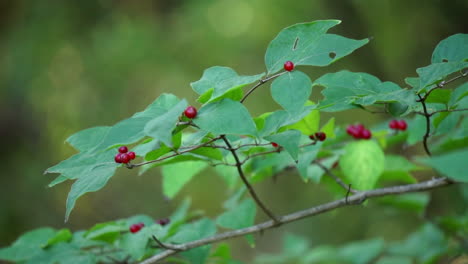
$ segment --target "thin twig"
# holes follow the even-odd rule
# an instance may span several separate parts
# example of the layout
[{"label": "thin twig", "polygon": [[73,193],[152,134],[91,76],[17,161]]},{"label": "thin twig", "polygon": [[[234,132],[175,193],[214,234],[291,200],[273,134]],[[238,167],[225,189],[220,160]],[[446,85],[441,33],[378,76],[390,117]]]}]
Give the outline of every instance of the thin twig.
[{"label": "thin twig", "polygon": [[265,83],[282,75],[288,72],[286,71],[284,71],[266,78],[265,79],[261,79],[258,83],[249,90],[247,92],[240,101],[242,103],[246,100],[249,95],[259,87]]},{"label": "thin twig", "polygon": [[148,164],[160,162],[167,159],[180,155],[185,153],[190,152],[199,148],[204,147],[210,144],[215,141],[220,139],[222,137],[216,137],[206,142],[192,147],[182,151],[179,151],[173,154],[159,158],[159,159],[143,162],[135,164],[127,164],[127,168],[132,169],[130,168],[139,167]]},{"label": "thin twig", "polygon": [[230,150],[236,162],[236,166],[239,174],[244,184],[247,188],[252,197],[260,208],[262,209],[264,213],[270,217],[275,223],[279,223],[280,221],[263,203],[259,198],[251,185],[248,181],[242,169],[242,165],[236,152],[232,147],[230,143],[227,139],[225,135],[222,135],[221,138],[225,143]]},{"label": "thin twig", "polygon": [[436,84],[437,85],[433,87],[427,91],[423,97],[418,100],[419,102],[421,101],[425,101],[432,92],[433,91],[437,89],[441,89],[442,88],[446,85],[461,78],[465,77],[468,75],[468,71],[464,71],[466,72],[462,72],[461,74],[454,77],[453,78],[446,81],[444,80]]},{"label": "thin twig", "polygon": [[419,98],[423,108],[424,116],[426,120],[426,130],[425,134],[423,138],[423,145],[427,155],[431,156],[431,153],[428,147],[428,139],[430,135],[430,129],[431,125],[430,116],[427,110],[425,100],[420,94],[416,94]]},{"label": "thin twig", "polygon": [[357,191],[351,188],[350,185],[345,184],[342,180],[329,169],[317,160],[313,161],[313,163],[314,163],[322,169],[326,174],[332,178],[344,189],[348,192],[355,193],[357,193]]},{"label": "thin twig", "polygon": [[[351,196],[320,205],[311,208],[285,215],[279,218],[280,225],[296,221],[313,216],[322,214],[339,208],[357,204],[362,202],[370,198],[408,193],[426,191],[455,183],[447,178],[436,178],[424,182],[413,184],[403,185],[383,188],[359,192]],[[249,234],[261,232],[268,229],[274,228],[278,226],[275,221],[270,220],[256,225],[241,229],[226,232],[209,237],[185,243],[180,245],[185,247],[187,250],[209,244]],[[175,254],[179,251],[171,250],[166,250],[153,256],[140,263],[141,264],[149,264],[154,263],[167,257]]]},{"label": "thin twig", "polygon": [[153,240],[162,248],[170,250],[180,251],[187,250],[185,249],[179,245],[176,245],[164,243],[158,239],[155,235],[152,235]]},{"label": "thin twig", "polygon": [[[429,116],[433,116],[435,114],[443,112],[451,112],[464,111],[468,111],[468,108],[462,108],[458,109],[450,109],[440,110],[429,113]],[[423,115],[425,114],[423,113],[422,113]]]}]

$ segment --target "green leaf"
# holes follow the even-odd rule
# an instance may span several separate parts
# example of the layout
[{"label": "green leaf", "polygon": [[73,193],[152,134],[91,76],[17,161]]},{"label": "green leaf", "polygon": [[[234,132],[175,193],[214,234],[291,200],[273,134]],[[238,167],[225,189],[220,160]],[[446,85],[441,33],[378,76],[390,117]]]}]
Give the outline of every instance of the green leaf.
[{"label": "green leaf", "polygon": [[325,74],[314,82],[312,86],[322,86],[326,88],[322,92],[325,98],[319,105],[324,107],[323,111],[339,111],[356,108],[355,104],[364,105],[371,105],[377,102],[399,102],[407,104],[415,104],[415,94],[411,90],[402,89],[394,83],[390,82],[382,82],[376,77],[366,73],[357,73],[346,71]]},{"label": "green leaf", "polygon": [[163,193],[169,198],[173,198],[182,188],[186,184],[197,174],[207,167],[207,163],[200,161],[185,161],[187,162],[176,163],[163,166],[162,172],[163,176]]},{"label": "green leaf", "polygon": [[385,157],[383,151],[375,141],[369,140],[363,140],[350,143],[344,148],[345,154],[340,157],[340,167],[342,168],[343,172],[349,180],[353,187],[359,190],[365,190],[372,189],[375,185],[384,169],[385,161]]},{"label": "green leaf", "polygon": [[144,129],[147,123],[156,117],[164,114],[176,105],[179,101],[179,99],[173,95],[169,94],[162,94],[149,106],[143,111],[135,114],[130,118],[119,122],[110,128],[107,134],[99,145],[94,149],[102,149],[121,144],[130,144],[142,139],[145,136]]},{"label": "green leaf", "polygon": [[255,219],[256,211],[256,206],[254,201],[250,198],[245,200],[236,206],[225,212],[221,215],[217,217],[216,222],[219,226],[230,229],[238,229],[246,227],[253,225]]},{"label": "green leaf", "polygon": [[[267,116],[266,117],[263,124],[263,127],[260,131],[260,136],[266,136],[277,132],[281,127],[285,130],[290,129],[296,129],[296,127],[305,131],[307,131],[315,126],[315,122],[316,114],[311,114],[311,111],[317,107],[314,105],[305,105],[302,109],[298,111],[293,113],[282,110],[276,111]],[[304,119],[306,119],[307,124],[297,123]],[[298,124],[296,126],[291,124]],[[290,128],[289,125],[293,125]]]},{"label": "green leaf", "polygon": [[384,256],[377,261],[376,264],[397,264],[395,263],[402,264],[411,264],[413,263],[412,259],[408,257],[392,256]]},{"label": "green leaf", "polygon": [[308,174],[308,169],[310,166],[312,161],[315,160],[320,149],[322,144],[318,143],[317,144],[309,146],[307,146],[301,149],[301,153],[299,155],[297,166],[296,166],[300,176],[306,183],[309,179]]},{"label": "green leaf", "polygon": [[433,168],[442,174],[452,179],[463,182],[468,182],[468,175],[466,172],[466,162],[468,159],[468,149],[462,149],[445,154],[424,158],[418,159],[423,163]]},{"label": "green leaf", "polygon": [[109,179],[114,175],[116,168],[119,165],[111,162],[108,164],[95,167],[89,171],[86,175],[84,175],[74,182],[68,195],[66,204],[66,208],[65,221],[67,221],[71,212],[75,205],[77,199],[86,193],[90,192],[94,192],[99,190],[104,187]]},{"label": "green leaf", "polygon": [[432,63],[436,63],[452,61],[462,61],[468,59],[468,34],[463,34],[459,33],[461,34],[456,34],[449,37],[441,41],[436,47],[432,55]]},{"label": "green leaf", "polygon": [[147,123],[144,128],[144,131],[146,135],[154,138],[161,141],[167,146],[173,146],[172,137],[172,133],[176,126],[178,120],[181,115],[184,111],[184,110],[188,105],[185,99],[180,101],[180,102],[165,113],[161,115],[156,117]]},{"label": "green leaf", "polygon": [[107,242],[108,243],[112,243],[119,237],[121,232],[129,230],[127,229],[129,228],[121,223],[115,222],[107,222],[105,223],[99,223],[97,224],[87,231],[85,235],[86,239],[101,241]]},{"label": "green leaf", "polygon": [[62,229],[58,231],[57,232],[54,237],[50,238],[47,242],[46,245],[42,246],[45,248],[62,242],[66,242],[72,239],[72,234],[69,229]]},{"label": "green leaf", "polygon": [[[255,82],[259,80],[264,74],[260,74],[252,76],[239,76],[232,68],[218,66],[214,66],[205,70],[201,79],[195,82],[191,83],[192,88],[196,93],[200,95],[199,102],[204,103],[202,104],[212,101],[216,99],[222,99],[227,93],[231,92],[242,92],[241,88],[247,85]],[[234,98],[230,96],[231,99]]]},{"label": "green leaf", "polygon": [[417,263],[428,263],[428,261],[434,261],[447,250],[448,241],[446,239],[442,231],[432,224],[427,223],[423,226],[416,232],[410,235],[405,241],[392,243],[389,247],[388,250],[390,254],[402,256],[414,257],[418,258],[419,262]]},{"label": "green leaf", "polygon": [[307,101],[312,91],[312,83],[309,77],[305,74],[299,71],[292,71],[294,72],[289,72],[275,79],[271,85],[271,92],[273,99],[287,111],[294,112],[302,109],[304,105]]},{"label": "green leaf", "polygon": [[52,228],[44,227],[46,228],[41,228],[30,231],[22,235],[9,247],[4,248],[0,249],[0,260],[13,261],[23,261],[27,260],[43,251],[41,248],[42,247],[47,244],[48,241],[56,235],[56,231]]},{"label": "green leaf", "polygon": [[429,202],[430,198],[427,193],[410,193],[396,196],[390,196],[378,198],[377,201],[380,203],[393,206],[399,209],[403,209],[413,211],[419,213],[424,213],[425,209]]},{"label": "green leaf", "polygon": [[223,100],[205,105],[200,110],[197,117],[192,121],[204,131],[219,135],[220,134],[249,135],[256,135],[257,132],[255,124],[247,109],[241,103],[227,99],[223,99]]},{"label": "green leaf", "polygon": [[375,238],[377,239],[373,239],[362,241],[354,242],[342,247],[339,251],[339,254],[342,259],[350,262],[354,264],[360,264],[369,263],[378,256],[384,249],[384,240],[380,238]]},{"label": "green leaf", "polygon": [[[168,239],[172,242],[177,243],[181,243],[193,241],[199,239],[205,238],[214,235],[216,232],[216,226],[214,222],[209,219],[204,218],[190,224],[183,225],[180,229],[179,232],[170,238]],[[190,263],[199,264],[205,263],[207,257],[208,257],[211,245],[207,245],[198,247],[182,253],[180,254],[190,260]]]},{"label": "green leaf", "polygon": [[435,63],[425,67],[419,68],[416,70],[420,78],[419,88],[418,92],[424,91],[425,88],[429,86],[437,83],[441,81],[450,74],[464,69],[468,67],[468,62],[457,61],[459,62],[453,62]]},{"label": "green leaf", "polygon": [[[283,127],[286,129],[293,129],[298,130],[303,134],[308,136],[318,131],[319,127],[320,119],[320,114],[318,110],[311,110],[306,116],[296,123]],[[306,104],[307,106],[312,105],[314,105],[314,103],[310,101],[309,100]]]},{"label": "green leaf", "polygon": [[406,159],[405,157],[396,155],[385,155],[385,166],[384,171],[380,178],[381,181],[398,181],[406,183],[416,183],[416,180],[409,172],[421,169],[420,168]]},{"label": "green leaf", "polygon": [[283,64],[288,60],[293,62],[297,66],[301,65],[322,66],[326,66],[334,62],[351,53],[358,48],[368,43],[368,39],[358,40],[353,40],[340,36],[326,33],[330,28],[342,22],[338,20],[319,20],[313,22],[297,24],[283,29],[270,43],[267,49],[265,57],[265,63],[269,74],[275,73],[283,68]]},{"label": "green leaf", "polygon": [[294,160],[298,160],[299,146],[301,135],[300,131],[294,130],[287,130],[287,131],[269,136],[265,137],[265,139],[271,142],[275,142],[286,150]]},{"label": "green leaf", "polygon": [[467,98],[468,94],[468,82],[465,82],[465,83],[457,87],[453,92],[450,99],[449,104],[452,107],[457,107],[460,103],[461,100],[465,101],[464,98]]},{"label": "green leaf", "polygon": [[328,139],[331,139],[336,137],[335,132],[334,134],[335,126],[335,118],[333,117],[328,120],[328,121],[321,129],[321,131],[325,133]]},{"label": "green leaf", "polygon": [[93,148],[100,143],[107,134],[111,127],[107,126],[100,126],[86,129],[74,134],[65,140],[76,149],[82,152]]}]

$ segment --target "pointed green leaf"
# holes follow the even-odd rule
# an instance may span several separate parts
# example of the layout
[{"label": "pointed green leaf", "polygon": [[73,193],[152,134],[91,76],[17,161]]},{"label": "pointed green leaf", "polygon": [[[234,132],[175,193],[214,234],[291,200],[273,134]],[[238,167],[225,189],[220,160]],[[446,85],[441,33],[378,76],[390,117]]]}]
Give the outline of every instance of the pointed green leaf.
[{"label": "pointed green leaf", "polygon": [[154,118],[145,125],[144,130],[145,134],[158,140],[161,141],[168,146],[173,146],[172,137],[172,133],[176,126],[178,120],[181,115],[185,109],[188,105],[185,99],[181,101],[170,109],[170,110],[163,114]]},{"label": "pointed green leaf", "polygon": [[67,221],[71,212],[75,205],[77,199],[86,193],[90,192],[94,192],[99,190],[105,186],[107,182],[114,174],[118,164],[114,162],[110,162],[109,164],[101,165],[96,167],[92,169],[85,175],[76,180],[73,184],[67,198],[66,207],[65,221]]},{"label": "pointed green leaf", "polygon": [[[193,241],[199,239],[205,238],[214,235],[216,232],[216,226],[214,222],[209,219],[204,218],[190,224],[187,224],[181,227],[178,233],[171,237],[170,240],[175,243],[181,243]],[[180,254],[190,260],[190,263],[197,264],[201,264],[205,263],[210,251],[211,245],[207,245],[198,247],[182,253]]]},{"label": "pointed green leaf", "polygon": [[325,125],[324,124],[320,131],[324,132],[329,139],[335,138],[335,136],[336,136],[334,132],[335,128],[335,119],[333,116],[332,119],[331,117]]},{"label": "pointed green leaf", "polygon": [[277,144],[285,149],[290,155],[294,160],[298,160],[299,146],[301,135],[300,131],[294,130],[287,130],[287,131],[269,136],[265,137],[266,140],[277,143]]},{"label": "pointed green leaf", "polygon": [[100,143],[107,134],[111,127],[107,126],[100,126],[86,129],[72,135],[66,141],[76,149],[80,151],[85,151],[93,148]]},{"label": "pointed green leaf", "polygon": [[365,190],[372,189],[375,185],[384,169],[385,161],[385,157],[383,152],[379,145],[374,140],[363,140],[350,143],[344,148],[345,152],[341,157],[339,162],[343,172],[346,176],[353,187],[359,190]]},{"label": "pointed green leaf", "polygon": [[[255,82],[259,80],[264,74],[260,74],[252,76],[239,76],[232,68],[218,66],[214,66],[205,70],[201,79],[198,81],[191,83],[192,89],[200,95],[199,102],[204,103],[218,99],[219,99],[228,93],[235,91],[235,93],[241,92],[243,91],[238,89]],[[231,100],[234,97],[230,96]]]},{"label": "pointed green leaf", "polygon": [[176,163],[163,166],[162,172],[163,176],[163,192],[167,197],[171,199],[181,190],[183,186],[187,183],[197,174],[207,167],[207,163],[199,161],[187,161],[185,162]]},{"label": "pointed green leaf", "polygon": [[466,162],[468,159],[468,149],[463,149],[440,155],[427,158],[420,159],[421,162],[433,168],[442,174],[452,179],[463,182],[468,182],[468,175],[466,172]]},{"label": "pointed green leaf", "polygon": [[16,262],[23,261],[27,260],[43,251],[41,248],[42,246],[47,244],[47,241],[55,236],[56,232],[53,228],[45,227],[30,231],[22,235],[9,247],[4,248],[0,249],[0,260],[14,261]]},{"label": "pointed green leaf", "polygon": [[353,40],[340,36],[326,33],[330,28],[342,22],[338,20],[319,20],[314,22],[297,24],[283,29],[269,44],[265,57],[265,63],[269,74],[275,73],[283,68],[283,64],[287,61],[292,61],[296,66],[301,65],[324,66],[328,65],[351,53],[358,48],[366,44],[369,39],[357,40]]},{"label": "pointed green leaf", "polygon": [[[294,124],[286,126],[285,128],[289,130],[289,129],[293,129],[298,130],[303,134],[306,135],[310,135],[318,131],[319,127],[320,119],[320,114],[318,110],[313,110],[298,122]],[[314,105],[314,103],[310,101],[309,101],[305,104],[308,105]]]},{"label": "pointed green leaf", "polygon": [[250,114],[246,108],[241,103],[227,99],[223,99],[223,100],[205,105],[200,110],[197,117],[192,121],[204,131],[219,135],[220,134],[249,135],[256,135],[256,127]]},{"label": "pointed green leaf", "polygon": [[433,53],[432,58],[432,63],[436,63],[452,61],[462,61],[468,59],[468,34],[455,34],[441,41],[436,47]]},{"label": "pointed green leaf", "polygon": [[304,105],[307,101],[312,91],[312,83],[309,77],[305,74],[299,71],[295,71],[288,73],[284,74],[273,81],[271,85],[271,93],[274,100],[286,110],[292,112],[300,110]]},{"label": "pointed green leaf", "polygon": [[298,172],[302,179],[306,182],[309,180],[308,177],[308,169],[311,164],[312,161],[316,158],[319,151],[321,147],[321,143],[317,143],[317,144],[305,147],[301,149],[301,154],[300,152],[297,167]]},{"label": "pointed green leaf", "polygon": [[238,229],[246,227],[253,225],[255,219],[256,211],[256,206],[253,200],[249,198],[245,200],[236,206],[225,212],[221,215],[217,217],[216,222],[219,226],[230,229]]},{"label": "pointed green leaf", "polygon": [[57,232],[54,236],[55,237],[50,238],[47,242],[43,247],[45,248],[53,245],[58,243],[70,241],[72,237],[72,234],[69,229],[62,229],[58,231]]}]

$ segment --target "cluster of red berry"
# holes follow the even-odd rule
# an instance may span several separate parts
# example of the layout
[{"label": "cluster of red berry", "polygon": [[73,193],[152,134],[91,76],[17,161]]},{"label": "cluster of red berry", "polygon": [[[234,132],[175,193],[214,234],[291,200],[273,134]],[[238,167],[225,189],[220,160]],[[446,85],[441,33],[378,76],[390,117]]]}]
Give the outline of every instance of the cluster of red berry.
[{"label": "cluster of red berry", "polygon": [[128,148],[126,146],[122,146],[118,149],[119,153],[117,153],[114,159],[116,163],[122,163],[126,164],[132,160],[135,159],[136,155],[135,152],[128,152]]},{"label": "cluster of red berry", "polygon": [[317,132],[314,134],[309,136],[310,139],[316,141],[314,140],[323,141],[326,139],[326,134],[323,132]]},{"label": "cluster of red berry", "polygon": [[389,128],[396,130],[398,130],[405,131],[407,128],[407,124],[405,120],[391,120],[389,123]]},{"label": "cluster of red berry", "polygon": [[369,139],[373,136],[372,135],[371,131],[365,128],[364,125],[360,124],[355,124],[357,125],[352,125],[348,126],[346,130],[347,134],[348,134],[356,139]]},{"label": "cluster of red berry", "polygon": [[[129,231],[132,233],[136,233],[140,231],[145,225],[143,222],[138,222],[140,223],[133,224],[129,227]],[[168,218],[164,218],[155,221],[156,223],[162,226],[164,226],[170,223],[170,219]]]}]

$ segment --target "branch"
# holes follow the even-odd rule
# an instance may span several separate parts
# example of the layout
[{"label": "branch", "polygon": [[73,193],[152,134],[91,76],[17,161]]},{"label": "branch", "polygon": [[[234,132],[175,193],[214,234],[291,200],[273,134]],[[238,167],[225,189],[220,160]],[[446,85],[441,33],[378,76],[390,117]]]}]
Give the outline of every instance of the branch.
[{"label": "branch", "polygon": [[332,178],[343,188],[349,193],[354,193],[352,194],[359,192],[349,187],[351,186],[346,184],[337,176],[329,169],[317,160],[316,160],[312,163],[314,163],[320,167],[324,172]]},{"label": "branch", "polygon": [[225,135],[222,135],[221,137],[229,149],[233,156],[236,162],[236,166],[239,174],[244,184],[247,188],[252,197],[260,208],[262,209],[264,213],[270,217],[275,223],[279,223],[279,221],[276,217],[262,202],[257,195],[255,191],[248,181],[242,169],[242,165],[236,152],[232,147]]},{"label": "branch", "polygon": [[[415,192],[426,191],[455,183],[447,178],[436,178],[431,180],[419,183],[389,187],[359,192],[351,196],[338,200],[293,213],[283,216],[279,218],[279,223],[284,224],[296,221],[313,216],[325,213],[339,208],[361,203],[367,199],[377,197]],[[250,227],[226,232],[220,234],[186,243],[179,245],[187,250],[194,248],[245,235],[264,231],[265,230],[277,227],[279,225],[274,221],[270,220]],[[178,252],[178,251],[169,249],[155,255],[140,263],[141,264],[150,264],[163,259]]]},{"label": "branch", "polygon": [[[429,116],[431,116],[438,113],[445,112],[451,112],[464,111],[468,111],[468,108],[462,108],[458,109],[452,109],[440,110],[429,113]],[[425,114],[423,113],[422,113],[423,115]]]},{"label": "branch", "polygon": [[246,93],[240,101],[242,103],[246,100],[249,95],[259,87],[265,83],[282,75],[288,72],[285,71],[271,76],[264,79],[262,79]]},{"label": "branch", "polygon": [[127,168],[131,169],[135,167],[139,167],[148,164],[155,163],[174,157],[185,153],[190,152],[199,148],[204,147],[221,138],[222,137],[216,137],[204,143],[194,146],[182,151],[166,156],[160,158],[155,160],[148,161],[135,164],[127,164]]},{"label": "branch", "polygon": [[463,72],[462,70],[461,74],[454,77],[453,78],[446,81],[444,80],[440,82],[434,87],[428,90],[426,93],[419,101],[425,101],[433,90],[444,88],[443,87],[448,84],[464,77],[468,76],[468,71]]},{"label": "branch", "polygon": [[426,120],[426,130],[425,134],[423,138],[423,145],[427,155],[431,156],[431,153],[428,147],[428,139],[430,135],[430,128],[431,126],[430,115],[427,110],[427,108],[425,102],[426,97],[422,97],[420,94],[416,94],[419,98],[422,105],[423,109],[424,116]]}]

